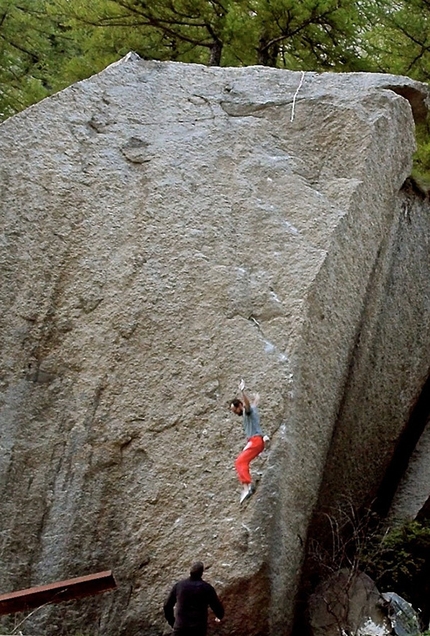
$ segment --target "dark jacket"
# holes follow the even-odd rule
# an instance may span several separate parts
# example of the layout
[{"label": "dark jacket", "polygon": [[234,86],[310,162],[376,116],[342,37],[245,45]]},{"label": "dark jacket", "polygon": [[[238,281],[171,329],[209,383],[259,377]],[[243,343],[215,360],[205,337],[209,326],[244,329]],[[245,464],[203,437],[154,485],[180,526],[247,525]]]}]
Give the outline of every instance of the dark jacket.
[{"label": "dark jacket", "polygon": [[170,625],[176,629],[182,629],[186,628],[201,631],[202,634],[206,634],[208,614],[208,607],[210,607],[218,618],[222,619],[224,615],[224,608],[216,593],[215,589],[208,583],[200,578],[197,579],[190,577],[178,582],[174,585],[164,605],[164,612],[166,619]]}]

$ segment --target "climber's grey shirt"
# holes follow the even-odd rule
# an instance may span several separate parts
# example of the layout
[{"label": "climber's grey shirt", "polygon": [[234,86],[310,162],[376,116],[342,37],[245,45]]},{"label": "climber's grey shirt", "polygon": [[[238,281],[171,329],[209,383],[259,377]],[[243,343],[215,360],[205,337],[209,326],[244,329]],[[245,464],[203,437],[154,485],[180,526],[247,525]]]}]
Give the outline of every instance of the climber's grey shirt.
[{"label": "climber's grey shirt", "polygon": [[262,436],[262,432],[260,426],[260,420],[257,408],[254,406],[250,406],[250,412],[246,413],[245,407],[243,413],[243,426],[246,437],[249,438],[257,435]]}]

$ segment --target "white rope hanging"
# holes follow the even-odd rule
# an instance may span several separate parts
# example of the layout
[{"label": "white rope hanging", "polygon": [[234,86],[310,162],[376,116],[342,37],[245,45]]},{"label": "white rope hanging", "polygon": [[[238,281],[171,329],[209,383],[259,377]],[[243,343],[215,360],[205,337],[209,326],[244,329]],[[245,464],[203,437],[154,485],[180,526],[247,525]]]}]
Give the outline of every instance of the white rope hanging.
[{"label": "white rope hanging", "polygon": [[304,79],[305,73],[303,70],[301,73],[301,77],[299,85],[294,95],[292,105],[292,109],[291,113],[290,122],[293,122],[295,114],[295,105],[297,96],[302,86]]}]

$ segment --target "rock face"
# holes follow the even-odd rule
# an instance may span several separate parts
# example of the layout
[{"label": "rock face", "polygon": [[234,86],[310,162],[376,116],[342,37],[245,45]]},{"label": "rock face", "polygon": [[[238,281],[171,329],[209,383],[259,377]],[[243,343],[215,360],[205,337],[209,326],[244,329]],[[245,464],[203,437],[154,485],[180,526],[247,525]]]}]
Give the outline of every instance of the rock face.
[{"label": "rock face", "polygon": [[408,521],[415,519],[419,516],[420,512],[426,510],[428,514],[430,491],[430,468],[428,459],[430,451],[430,428],[428,424],[420,437],[415,449],[410,458],[409,463],[394,497],[390,511],[390,521],[394,523]]},{"label": "rock face", "polygon": [[[397,473],[408,464],[401,455],[413,452],[410,443],[415,428],[424,427],[424,422],[419,422],[415,407],[419,401],[428,403],[428,376],[430,365],[430,356],[424,352],[430,335],[428,274],[430,267],[430,253],[427,241],[430,209],[429,202],[414,196],[407,185],[400,194],[398,211],[381,244],[371,277],[367,281],[367,296],[356,334],[355,345],[345,385],[320,496],[321,505],[333,501],[340,492],[348,493],[356,504],[369,504],[378,494],[379,484],[385,479],[384,474],[396,450]],[[395,467],[390,473],[391,483],[384,483],[381,491],[393,491],[397,478]],[[398,448],[399,430],[407,429],[408,423],[411,430],[403,430],[401,440],[402,447]],[[345,492],[345,479],[348,474],[348,488]],[[367,464],[369,470],[362,471]]]},{"label": "rock face", "polygon": [[[209,633],[255,636],[289,635],[308,526],[321,489],[325,506],[350,491],[363,500],[377,486],[428,371],[430,272],[428,253],[429,215],[417,212],[400,188],[410,173],[414,141],[413,117],[425,111],[425,87],[405,78],[381,75],[296,73],[258,67],[228,69],[143,61],[131,54],[97,76],[73,86],[6,121],[0,128],[1,164],[1,432],[1,593],[112,568],[119,590],[103,596],[39,610],[25,624],[36,634],[89,633],[156,636],[167,632],[161,605],[173,582],[187,574],[191,562],[199,558],[209,567],[206,576],[226,603],[226,620],[218,627],[210,623]],[[244,442],[240,421],[227,411],[241,376],[259,396],[263,430],[271,436],[270,446],[253,465],[258,491],[242,509],[238,506],[239,488],[232,463]]]}]

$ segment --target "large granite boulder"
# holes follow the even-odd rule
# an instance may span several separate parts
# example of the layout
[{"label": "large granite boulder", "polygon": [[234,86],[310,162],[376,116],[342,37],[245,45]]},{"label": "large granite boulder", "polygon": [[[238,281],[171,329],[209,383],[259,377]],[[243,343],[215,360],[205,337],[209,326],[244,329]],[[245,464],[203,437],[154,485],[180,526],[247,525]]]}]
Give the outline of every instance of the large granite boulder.
[{"label": "large granite boulder", "polygon": [[411,604],[395,593],[390,592],[380,593],[374,581],[364,573],[354,569],[343,568],[334,573],[318,585],[309,599],[309,622],[312,636],[337,636],[350,634],[356,636],[417,636],[421,633],[418,615]]},{"label": "large granite boulder", "polygon": [[393,634],[391,624],[383,608],[385,604],[384,600],[373,580],[363,572],[351,570],[344,568],[334,573],[326,580],[318,585],[309,599],[309,621],[312,636],[338,636],[346,634],[351,634],[358,636],[389,636]]},{"label": "large granite boulder", "polygon": [[[191,562],[200,558],[226,606],[226,618],[220,626],[210,625],[210,633],[254,636],[289,635],[309,523],[323,483],[335,485],[325,490],[324,505],[351,490],[359,501],[376,489],[428,369],[430,275],[427,244],[429,215],[415,213],[401,187],[410,173],[414,146],[414,119],[425,112],[426,88],[410,79],[384,75],[299,73],[258,67],[224,69],[174,63],[144,62],[132,53],[120,62],[7,120],[0,128],[1,244],[1,424],[0,435],[1,535],[0,592],[4,592],[112,568],[120,586],[115,593],[37,611],[25,623],[34,634],[89,633],[154,636],[167,632],[161,605],[173,581],[187,574]],[[233,461],[244,443],[240,420],[227,410],[241,377],[261,396],[262,427],[271,437],[270,446],[252,467],[259,482],[255,496],[241,508]],[[425,231],[410,249],[418,225]]]}]

